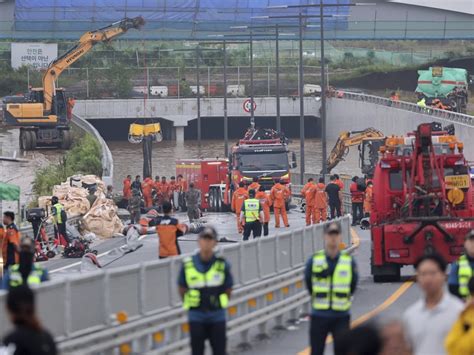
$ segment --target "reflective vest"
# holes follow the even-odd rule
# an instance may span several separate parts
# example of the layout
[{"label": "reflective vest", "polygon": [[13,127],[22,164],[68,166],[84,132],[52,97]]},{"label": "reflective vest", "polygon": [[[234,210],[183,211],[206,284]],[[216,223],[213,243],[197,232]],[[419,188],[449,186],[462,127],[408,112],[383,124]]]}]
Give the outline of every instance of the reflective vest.
[{"label": "reflective vest", "polygon": [[351,295],[352,267],[352,257],[346,253],[341,253],[334,271],[333,275],[328,275],[328,271],[329,267],[326,259],[326,255],[324,251],[320,251],[313,256],[312,267],[312,306],[314,310],[323,310],[348,311],[351,306]]},{"label": "reflective vest", "polygon": [[[39,285],[43,276],[44,272],[43,268],[35,263],[27,279],[27,283],[29,286],[34,285]],[[10,267],[9,272],[9,278],[10,276],[9,285],[11,287],[17,287],[23,284],[23,279],[21,274],[19,270],[19,264],[15,264]]]},{"label": "reflective vest", "polygon": [[185,278],[188,289],[184,295],[183,306],[186,309],[215,310],[227,308],[228,302],[228,296],[222,286],[224,285],[225,279],[225,261],[218,257],[207,272],[203,273],[197,270],[194,264],[192,257],[186,257],[184,260],[184,266]]},{"label": "reflective vest", "polygon": [[245,217],[245,221],[249,223],[259,220],[260,202],[258,199],[252,198],[244,201],[245,212],[244,217]]},{"label": "reflective vest", "polygon": [[462,255],[459,259],[458,264],[459,266],[458,271],[459,293],[461,296],[465,298],[465,297],[469,296],[468,282],[473,275],[473,271],[470,264],[469,260],[466,255]]},{"label": "reflective vest", "polygon": [[62,204],[58,203],[57,203],[53,206],[53,210],[55,211],[54,219],[57,224],[61,224],[63,223],[62,218],[62,212],[64,208]]}]

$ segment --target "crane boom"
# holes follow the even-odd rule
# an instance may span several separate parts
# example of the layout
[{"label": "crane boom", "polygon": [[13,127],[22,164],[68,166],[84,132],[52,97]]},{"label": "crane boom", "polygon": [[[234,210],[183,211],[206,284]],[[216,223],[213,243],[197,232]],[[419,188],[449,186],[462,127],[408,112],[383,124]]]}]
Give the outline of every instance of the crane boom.
[{"label": "crane boom", "polygon": [[340,161],[344,160],[344,157],[349,153],[349,147],[361,144],[364,139],[373,138],[380,138],[384,137],[384,134],[378,130],[372,127],[359,131],[345,131],[340,134],[336,143],[329,155],[327,159],[327,172],[329,173]]},{"label": "crane boom", "polygon": [[146,21],[140,16],[133,18],[125,18],[108,26],[83,34],[76,45],[50,63],[50,64],[43,77],[44,107],[44,111],[51,111],[54,97],[56,93],[55,83],[61,73],[93,48],[93,46],[100,42],[106,42],[111,40],[116,37],[125,33],[132,28],[138,29],[142,27]]}]

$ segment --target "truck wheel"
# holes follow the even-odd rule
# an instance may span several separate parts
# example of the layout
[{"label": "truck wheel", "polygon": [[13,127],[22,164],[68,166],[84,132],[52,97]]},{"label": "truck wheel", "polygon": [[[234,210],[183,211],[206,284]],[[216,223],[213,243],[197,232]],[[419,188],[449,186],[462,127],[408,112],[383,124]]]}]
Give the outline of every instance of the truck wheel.
[{"label": "truck wheel", "polygon": [[19,139],[20,149],[23,150],[28,150],[26,149],[27,145],[27,132],[21,129]]},{"label": "truck wheel", "polygon": [[223,212],[222,203],[221,193],[221,189],[220,188],[216,188],[215,190],[216,204],[216,212]]},{"label": "truck wheel", "polygon": [[34,131],[28,131],[28,132],[30,136],[30,150],[35,150],[37,146],[37,141],[36,132]]},{"label": "truck wheel", "polygon": [[391,282],[399,282],[401,278],[401,267],[396,264],[387,264],[382,266],[376,266],[372,265],[371,270],[373,277],[374,283]]},{"label": "truck wheel", "polygon": [[72,135],[70,131],[68,130],[63,130],[62,132],[61,149],[67,150],[71,147],[72,143]]},{"label": "truck wheel", "polygon": [[215,193],[215,189],[213,188],[212,187],[209,191],[209,202],[208,200],[209,208],[209,212],[216,212],[216,208]]}]

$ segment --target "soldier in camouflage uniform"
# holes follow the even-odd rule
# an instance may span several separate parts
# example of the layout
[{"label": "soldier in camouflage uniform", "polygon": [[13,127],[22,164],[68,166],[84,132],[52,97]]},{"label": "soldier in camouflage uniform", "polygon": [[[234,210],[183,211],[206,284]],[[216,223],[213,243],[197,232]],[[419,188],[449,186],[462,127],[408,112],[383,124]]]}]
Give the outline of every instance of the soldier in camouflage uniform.
[{"label": "soldier in camouflage uniform", "polygon": [[187,207],[187,211],[188,217],[190,222],[193,222],[195,220],[200,218],[200,210],[199,208],[201,204],[201,191],[197,189],[194,187],[194,183],[190,183],[189,185],[189,189],[185,194],[185,199]]},{"label": "soldier in camouflage uniform", "polygon": [[140,219],[141,215],[141,199],[140,192],[138,189],[134,188],[132,191],[132,196],[129,201],[128,208],[129,211],[131,215],[131,223],[134,224],[138,223]]}]

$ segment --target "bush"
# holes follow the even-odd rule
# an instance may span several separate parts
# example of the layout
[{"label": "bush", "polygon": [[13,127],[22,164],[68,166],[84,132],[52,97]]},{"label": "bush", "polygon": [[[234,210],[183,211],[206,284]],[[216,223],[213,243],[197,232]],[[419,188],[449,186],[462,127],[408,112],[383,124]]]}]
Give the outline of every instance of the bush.
[{"label": "bush", "polygon": [[33,192],[38,196],[51,195],[53,187],[62,183],[70,176],[77,174],[93,174],[98,176],[102,176],[101,149],[99,144],[91,135],[87,134],[80,139],[58,164],[52,164],[37,171],[35,177],[33,184]]}]

